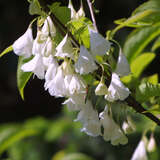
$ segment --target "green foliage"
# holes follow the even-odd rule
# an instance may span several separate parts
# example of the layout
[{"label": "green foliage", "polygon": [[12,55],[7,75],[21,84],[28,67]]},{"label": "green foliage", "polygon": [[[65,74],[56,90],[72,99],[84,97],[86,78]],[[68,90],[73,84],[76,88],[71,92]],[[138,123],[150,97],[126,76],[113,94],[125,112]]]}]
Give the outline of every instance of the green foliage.
[{"label": "green foliage", "polygon": [[17,70],[17,83],[18,89],[22,99],[24,100],[24,88],[31,77],[32,75],[32,73],[28,72],[24,72],[21,70],[21,66],[25,63],[31,59],[25,59],[25,58],[21,56],[22,57],[19,57],[18,65]]},{"label": "green foliage", "polygon": [[[94,160],[92,158],[84,154],[80,153],[73,153],[65,155],[62,159],[58,159],[61,160]],[[56,160],[58,160],[57,158]]]},{"label": "green foliage", "polygon": [[154,43],[151,50],[154,52],[155,51],[160,47],[160,37],[158,37]]},{"label": "green foliage", "polygon": [[155,57],[155,54],[153,53],[143,53],[143,54],[139,56],[132,62],[130,66],[131,68],[131,72],[132,72],[134,77],[137,78],[140,76],[143,71],[149,64],[149,62],[150,64]]},{"label": "green foliage", "polygon": [[127,40],[125,42],[123,50],[124,54],[126,55],[129,62],[131,63],[137,56],[141,54],[147,45],[155,38],[160,34],[160,23],[156,23],[155,25],[145,27],[142,29],[140,28],[135,30],[129,35]]},{"label": "green foliage", "polygon": [[34,14],[41,15],[45,15],[45,14],[42,10],[38,0],[29,0],[30,3],[29,8],[29,14],[32,15],[36,15]]},{"label": "green foliage", "polygon": [[137,8],[135,10],[132,14],[132,16],[134,16],[140,13],[142,13],[146,11],[150,11],[148,10],[152,11],[152,14],[150,14],[147,16],[146,16],[139,21],[141,21],[146,23],[150,23],[152,24],[160,21],[160,15],[159,17],[160,11],[160,1],[158,0],[150,0],[146,2],[141,5]]},{"label": "green foliage", "polygon": [[12,45],[10,46],[3,51],[0,55],[0,58],[6,54],[12,51],[13,51]]},{"label": "green foliage", "polygon": [[90,46],[90,38],[89,36],[88,25],[92,24],[91,23],[91,21],[85,17],[81,18],[75,20],[73,20],[68,24],[70,25],[68,25],[71,30],[72,33],[76,38],[79,42],[79,43],[84,45],[87,48],[91,47]]},{"label": "green foliage", "polygon": [[64,7],[60,6],[60,3],[54,3],[48,7],[50,8],[50,9],[53,14],[57,17],[58,17],[58,18],[61,22],[62,23],[65,25],[70,21],[70,15],[71,17],[70,9],[68,7]]},{"label": "green foliage", "polygon": [[137,88],[136,93],[136,100],[142,103],[145,102],[147,102],[149,99],[150,98],[154,96],[160,96],[160,84],[156,84],[156,85],[149,83],[143,83]]},{"label": "green foliage", "polygon": [[0,132],[1,139],[0,140],[0,154],[1,154],[12,145],[16,142],[22,140],[20,139],[24,139],[26,137],[32,136],[38,133],[37,132],[37,131],[33,129],[26,129],[22,128],[24,129],[15,126],[11,126],[11,127],[4,129],[3,128]]}]

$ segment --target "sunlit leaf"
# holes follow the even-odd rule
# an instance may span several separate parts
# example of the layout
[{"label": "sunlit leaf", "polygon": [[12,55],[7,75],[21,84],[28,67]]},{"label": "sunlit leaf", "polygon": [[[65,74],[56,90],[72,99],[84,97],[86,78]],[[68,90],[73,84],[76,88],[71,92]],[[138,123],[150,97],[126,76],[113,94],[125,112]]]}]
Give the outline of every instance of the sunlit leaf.
[{"label": "sunlit leaf", "polygon": [[12,51],[13,51],[12,45],[7,48],[1,53],[0,54],[0,58],[6,54]]},{"label": "sunlit leaf", "polygon": [[140,76],[143,71],[149,64],[149,62],[150,64],[155,57],[155,54],[153,53],[143,53],[143,54],[139,56],[133,61],[132,62],[130,66],[131,67],[131,71],[136,78]]},{"label": "sunlit leaf", "polygon": [[145,27],[142,29],[137,29],[132,32],[129,36],[124,45],[123,52],[127,57],[127,59],[128,59],[130,63],[139,55],[142,53],[145,48],[153,39],[159,35],[160,35],[160,23],[158,23],[152,26]]},{"label": "sunlit leaf", "polygon": [[148,99],[154,96],[158,96],[159,98],[160,94],[160,84],[152,85],[154,84],[148,83],[142,83],[136,90],[136,100],[142,103],[143,102],[150,100]]},{"label": "sunlit leaf", "polygon": [[24,72],[21,70],[21,66],[25,63],[29,61],[31,59],[24,59],[24,57],[19,57],[18,65],[17,70],[17,83],[18,89],[22,99],[24,100],[24,88],[29,80],[31,78],[32,74],[31,72]]}]

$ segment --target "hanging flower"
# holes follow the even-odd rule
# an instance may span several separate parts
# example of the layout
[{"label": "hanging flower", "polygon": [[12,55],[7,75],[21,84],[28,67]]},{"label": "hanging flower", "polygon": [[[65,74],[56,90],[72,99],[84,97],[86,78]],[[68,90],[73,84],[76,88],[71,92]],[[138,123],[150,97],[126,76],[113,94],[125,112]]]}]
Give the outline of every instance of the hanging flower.
[{"label": "hanging flower", "polygon": [[84,107],[85,107],[86,103],[85,105],[85,100],[86,94],[85,93],[83,94],[75,94],[69,97],[63,104],[66,104],[69,111],[78,111]]},{"label": "hanging flower", "polygon": [[45,89],[47,90],[47,88],[51,96],[59,97],[63,97],[65,96],[67,91],[66,88],[64,81],[65,74],[64,76],[64,74],[61,66],[60,65],[57,69],[56,75],[52,75],[55,77],[45,85]]},{"label": "hanging flower", "polygon": [[43,33],[43,32],[39,30],[37,33],[36,39],[34,41],[32,50],[32,54],[34,55],[39,54],[43,56],[44,56],[42,50],[43,52],[44,46],[45,48],[46,42],[48,37],[44,34]]},{"label": "hanging flower", "polygon": [[90,50],[93,55],[94,56],[98,55],[102,56],[106,54],[106,52],[110,49],[110,45],[111,45],[109,41],[107,40],[97,32],[90,28],[89,27],[90,39]]},{"label": "hanging flower", "polygon": [[154,152],[156,149],[156,143],[155,139],[153,135],[153,133],[152,133],[149,140],[147,147],[147,151],[150,152]]},{"label": "hanging flower", "polygon": [[90,101],[87,101],[86,105],[84,106],[78,114],[77,119],[74,121],[80,121],[83,125],[83,129],[82,127],[81,131],[86,133],[87,134],[91,136],[97,136],[101,134],[101,127],[98,115],[98,112],[95,110],[94,110]]},{"label": "hanging flower", "polygon": [[82,0],[81,0],[81,4],[80,8],[76,14],[76,18],[78,19],[82,17],[85,17],[85,12],[84,12]]},{"label": "hanging flower", "polygon": [[68,57],[72,58],[73,60],[74,58],[74,52],[73,47],[69,38],[67,34],[64,38],[59,44],[56,48],[57,54],[56,52],[55,56],[63,58]]},{"label": "hanging flower", "polygon": [[148,160],[146,150],[146,142],[145,137],[143,137],[136,148],[131,159],[132,160]]},{"label": "hanging flower", "polygon": [[45,66],[44,66],[42,57],[38,54],[36,55],[35,55],[33,59],[26,63],[21,66],[21,69],[25,72],[33,72],[39,79],[43,79],[44,78],[45,70]]},{"label": "hanging flower", "polygon": [[114,121],[111,116],[112,115],[109,115],[108,111],[108,107],[106,106],[104,110],[104,111],[99,114],[100,120],[101,123],[104,129],[104,131],[103,136],[104,140],[109,141],[111,141],[112,146],[113,145],[124,144],[128,143],[128,139],[127,138],[123,133],[120,128]]},{"label": "hanging flower", "polygon": [[97,63],[95,63],[93,58],[84,46],[81,46],[80,49],[80,54],[78,60],[75,64],[75,69],[77,73],[84,74],[92,73],[94,70],[98,69],[97,65],[95,64]]},{"label": "hanging flower", "polygon": [[76,12],[74,8],[71,0],[69,0],[68,8],[71,10],[71,19],[75,19],[76,17]]},{"label": "hanging flower", "polygon": [[47,40],[44,45],[42,49],[42,50],[41,54],[46,57],[48,57],[50,55],[54,55],[56,51],[55,48],[54,44],[50,37],[48,37]]},{"label": "hanging flower", "polygon": [[44,85],[46,91],[48,88],[48,84],[55,78],[57,71],[57,70],[59,66],[56,60],[52,57],[50,57],[50,60],[48,57],[49,62],[46,62],[45,60],[45,65],[47,66],[47,70],[45,76],[45,84]]},{"label": "hanging flower", "polygon": [[126,88],[120,80],[119,76],[115,73],[113,71],[112,76],[111,83],[108,89],[108,94],[105,95],[105,99],[106,99],[111,102],[118,100],[123,100],[127,98],[129,96],[130,92],[128,88]]},{"label": "hanging flower", "polygon": [[18,55],[19,56],[24,56],[25,58],[29,58],[32,54],[33,38],[32,33],[32,29],[30,25],[29,27],[25,33],[12,44],[14,45],[12,45],[14,53]]},{"label": "hanging flower", "polygon": [[114,72],[120,76],[128,76],[126,75],[130,74],[130,67],[128,62],[125,56],[122,52],[120,48],[120,50],[117,64],[116,69]]}]

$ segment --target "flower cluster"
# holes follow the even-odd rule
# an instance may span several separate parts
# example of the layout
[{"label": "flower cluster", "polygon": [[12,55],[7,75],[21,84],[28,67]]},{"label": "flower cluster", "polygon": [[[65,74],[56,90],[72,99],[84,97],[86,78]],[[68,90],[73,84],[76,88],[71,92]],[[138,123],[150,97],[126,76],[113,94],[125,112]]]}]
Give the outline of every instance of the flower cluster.
[{"label": "flower cluster", "polygon": [[[17,40],[14,42],[13,47],[15,54],[22,56],[25,58],[32,58],[30,60],[21,66],[21,70],[25,72],[31,72],[39,78],[45,80],[44,88],[48,91],[51,96],[60,97],[66,97],[65,103],[70,111],[79,111],[76,121],[80,121],[83,127],[82,127],[81,131],[86,133],[92,136],[102,136],[106,141],[110,141],[114,145],[122,144],[126,144],[128,140],[120,126],[114,121],[112,117],[111,104],[118,100],[122,101],[128,97],[130,93],[129,89],[121,82],[120,77],[128,75],[130,71],[129,65],[126,59],[121,50],[120,50],[118,59],[116,69],[112,71],[110,84],[107,88],[105,74],[101,73],[95,72],[104,65],[97,60],[97,56],[103,57],[107,56],[107,51],[108,53],[112,44],[90,26],[88,26],[89,35],[90,39],[90,47],[86,49],[85,45],[81,44],[79,49],[75,49],[72,43],[71,38],[67,33],[63,38],[60,43],[56,44],[55,39],[57,33],[56,28],[49,15],[45,20],[43,26],[38,28],[36,37],[34,40],[32,33],[32,29],[31,24],[25,33]],[[94,96],[102,96],[106,103],[104,110],[100,114],[95,107],[92,102],[92,97],[88,95],[87,89],[88,85],[83,76],[91,74],[96,80],[98,73],[98,76],[102,74],[94,91]],[[77,13],[74,9],[70,0],[69,6],[68,6],[71,10],[71,19],[77,19],[77,18],[85,15],[82,8],[82,6]],[[103,133],[101,128],[103,127]],[[108,107],[108,103],[110,104]]]}]

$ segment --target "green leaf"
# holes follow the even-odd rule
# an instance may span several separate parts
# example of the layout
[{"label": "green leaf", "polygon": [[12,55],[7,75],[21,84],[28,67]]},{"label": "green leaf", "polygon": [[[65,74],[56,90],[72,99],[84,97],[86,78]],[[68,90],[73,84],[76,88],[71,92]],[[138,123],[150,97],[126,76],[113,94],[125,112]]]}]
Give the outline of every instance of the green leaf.
[{"label": "green leaf", "polygon": [[66,154],[64,158],[61,159],[63,160],[94,160],[92,158],[84,154],[80,153],[69,153],[71,154]]},{"label": "green leaf", "polygon": [[149,99],[150,98],[156,96],[160,96],[160,84],[156,84],[156,85],[149,83],[142,83],[136,90],[136,100],[142,103],[148,101]]},{"label": "green leaf", "polygon": [[24,100],[24,88],[29,80],[31,78],[32,74],[31,72],[24,72],[21,70],[21,66],[25,63],[29,61],[31,59],[25,59],[24,57],[20,56],[18,61],[17,74],[17,83],[18,89],[22,99]]},{"label": "green leaf", "polygon": [[56,3],[58,2],[54,3],[51,5],[49,7],[51,11],[61,22],[62,23],[65,25],[70,21],[71,13],[69,8],[68,7],[64,7],[60,6],[60,3]]},{"label": "green leaf", "polygon": [[87,48],[91,47],[90,46],[90,37],[88,29],[88,25],[92,24],[90,20],[85,17],[82,17],[82,18],[75,20],[71,21],[68,26],[69,26],[72,33],[76,38],[79,42],[79,43],[84,45]]},{"label": "green leaf", "polygon": [[127,57],[128,61],[131,63],[138,55],[142,53],[142,52],[149,43],[156,37],[160,34],[160,23],[158,23],[152,26],[149,26],[142,28],[137,29],[132,32],[129,36],[124,45],[123,51]]},{"label": "green leaf", "polygon": [[138,78],[146,67],[149,65],[149,62],[150,64],[155,57],[155,54],[153,53],[143,53],[143,54],[139,56],[135,59],[132,62],[130,66],[131,67],[131,71],[136,79],[137,78]]},{"label": "green leaf", "polygon": [[70,119],[62,118],[64,119],[59,119],[50,124],[49,128],[50,129],[46,132],[45,137],[47,141],[54,141],[58,139],[63,136],[63,135],[67,133],[67,131],[68,131],[73,127],[72,124],[73,124],[72,121],[68,120]]},{"label": "green leaf", "polygon": [[26,137],[32,136],[37,134],[37,131],[33,129],[25,129],[11,128],[7,128],[7,129],[0,132],[0,136],[3,135],[3,140],[0,141],[0,154],[2,154],[5,150],[16,142]]},{"label": "green leaf", "polygon": [[0,55],[0,58],[6,54],[12,51],[13,51],[13,49],[12,45],[10,46],[3,51]]},{"label": "green leaf", "polygon": [[154,43],[151,50],[154,52],[155,50],[156,52],[156,49],[160,48],[160,37],[158,37]]},{"label": "green leaf", "polygon": [[141,19],[140,21],[148,23],[155,23],[160,21],[160,15],[159,17],[160,11],[160,1],[158,0],[151,0],[149,1],[148,1],[144,3],[137,8],[135,10],[132,14],[132,16],[134,16],[140,13],[142,13],[149,10],[152,10],[152,14],[150,14],[147,16]]},{"label": "green leaf", "polygon": [[29,11],[30,16],[31,15],[35,15],[35,14],[39,15],[43,15],[43,11],[42,13],[41,7],[38,0],[32,0],[31,2],[30,0]]},{"label": "green leaf", "polygon": [[149,16],[147,15],[153,15],[151,14],[155,11],[151,10],[145,10],[144,12],[138,13],[137,14],[132,16],[125,21],[119,25],[113,30],[111,34],[112,36],[113,37],[116,32],[120,29],[124,27],[132,25],[136,25],[136,23],[145,17]]},{"label": "green leaf", "polygon": [[158,83],[158,74],[154,74],[154,75],[147,77],[148,82],[155,85]]}]

